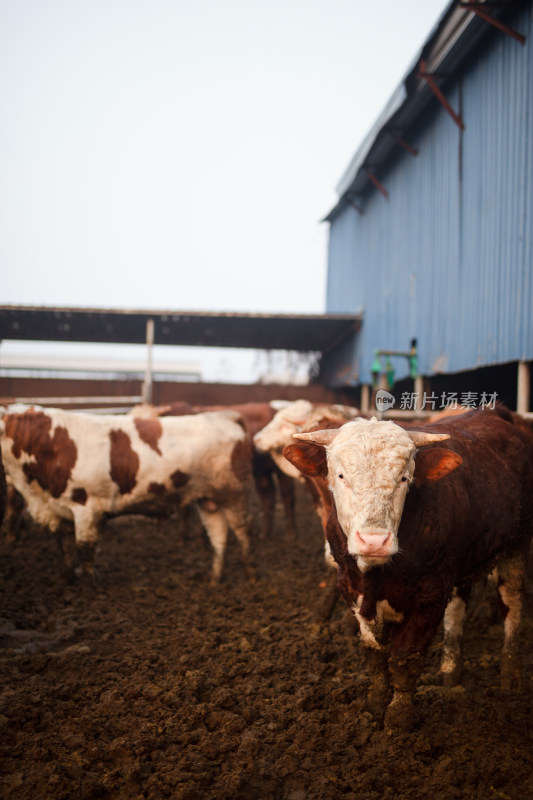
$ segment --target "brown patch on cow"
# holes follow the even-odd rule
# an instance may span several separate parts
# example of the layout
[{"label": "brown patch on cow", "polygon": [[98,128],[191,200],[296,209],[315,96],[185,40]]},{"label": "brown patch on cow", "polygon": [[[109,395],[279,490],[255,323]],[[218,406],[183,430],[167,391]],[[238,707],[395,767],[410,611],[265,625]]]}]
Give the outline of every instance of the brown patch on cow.
[{"label": "brown patch on cow", "polygon": [[231,467],[234,474],[240,482],[245,482],[251,473],[252,455],[252,446],[250,440],[244,439],[235,444],[231,456]]},{"label": "brown patch on cow", "polygon": [[159,419],[151,419],[135,418],[134,421],[136,428],[140,438],[144,442],[161,456],[161,452],[158,446],[158,442],[163,432],[162,425]]},{"label": "brown patch on cow", "polygon": [[34,411],[30,409],[22,414],[9,414],[4,417],[6,436],[13,439],[12,451],[17,460],[24,453],[34,457],[35,461],[24,463],[23,470],[29,483],[35,479],[44,491],[49,491],[54,498],[60,497],[66,489],[68,482],[77,459],[77,448],[65,427],[58,426],[51,437],[52,420],[46,413]]},{"label": "brown patch on cow", "polygon": [[166,488],[164,484],[159,483],[155,482],[151,482],[148,487],[148,491],[152,494],[157,495],[155,496],[160,496],[166,492]]},{"label": "brown patch on cow", "polygon": [[140,460],[138,454],[132,449],[130,436],[121,430],[111,430],[109,435],[111,444],[110,451],[110,474],[111,478],[117,485],[121,494],[126,494],[131,493],[136,484],[136,476],[139,468]]},{"label": "brown patch on cow", "polygon": [[181,489],[190,479],[190,476],[184,473],[177,469],[170,477],[174,488],[177,490]]},{"label": "brown patch on cow", "polygon": [[85,505],[87,501],[88,497],[86,490],[82,487],[78,487],[73,490],[71,494],[71,498],[73,502],[83,505]]}]

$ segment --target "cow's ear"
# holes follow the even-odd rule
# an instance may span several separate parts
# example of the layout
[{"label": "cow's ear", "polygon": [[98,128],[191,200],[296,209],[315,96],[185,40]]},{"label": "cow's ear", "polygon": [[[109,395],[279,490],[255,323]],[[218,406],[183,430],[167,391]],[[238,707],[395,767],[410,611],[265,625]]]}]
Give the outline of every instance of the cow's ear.
[{"label": "cow's ear", "polygon": [[459,466],[461,465],[463,460],[461,456],[451,450],[443,448],[434,448],[428,449],[424,448],[417,452],[416,459],[414,476],[416,485],[419,486],[439,480],[443,478]]},{"label": "cow's ear", "polygon": [[291,463],[304,475],[311,477],[316,477],[321,476],[326,477],[327,473],[326,451],[323,447],[312,442],[301,440],[296,443],[288,445],[284,448],[283,453],[284,457]]}]

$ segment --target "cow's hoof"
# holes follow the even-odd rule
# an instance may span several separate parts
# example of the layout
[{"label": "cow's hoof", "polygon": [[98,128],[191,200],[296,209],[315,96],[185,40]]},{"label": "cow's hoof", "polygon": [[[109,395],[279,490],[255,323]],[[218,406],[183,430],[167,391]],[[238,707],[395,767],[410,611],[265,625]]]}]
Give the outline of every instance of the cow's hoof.
[{"label": "cow's hoof", "polygon": [[98,573],[93,570],[95,569],[88,570],[80,568],[76,568],[76,581],[79,591],[86,592],[91,594],[95,592],[99,585]]},{"label": "cow's hoof", "polygon": [[61,571],[62,576],[65,583],[69,585],[73,585],[77,583],[77,576],[76,571],[73,565],[64,565]]},{"label": "cow's hoof", "polygon": [[392,700],[386,711],[384,725],[386,731],[397,732],[405,732],[410,731],[417,721],[417,716],[412,695],[409,693],[395,692]]},{"label": "cow's hoof", "polygon": [[446,688],[451,689],[459,684],[462,672],[462,665],[458,663],[452,670],[446,671],[441,670],[440,675],[442,678],[442,685]]},{"label": "cow's hoof", "polygon": [[380,679],[375,676],[371,680],[371,684],[368,691],[367,700],[367,705],[369,710],[376,719],[382,720],[384,714],[390,703],[392,694],[390,687],[384,677]]},{"label": "cow's hoof", "polygon": [[521,659],[517,656],[515,656],[503,652],[501,662],[500,683],[500,687],[503,691],[510,692],[521,692],[524,687],[524,677]]}]

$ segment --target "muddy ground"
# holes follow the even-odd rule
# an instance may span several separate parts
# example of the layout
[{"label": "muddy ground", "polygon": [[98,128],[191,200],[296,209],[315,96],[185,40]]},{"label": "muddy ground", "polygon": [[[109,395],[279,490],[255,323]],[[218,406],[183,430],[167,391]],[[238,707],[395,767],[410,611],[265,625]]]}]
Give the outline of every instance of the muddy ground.
[{"label": "muddy ground", "polygon": [[463,686],[447,692],[432,683],[441,641],[437,637],[417,694],[420,723],[411,733],[390,736],[375,723],[365,707],[366,678],[359,646],[347,631],[344,606],[338,605],[331,625],[320,628],[315,609],[324,591],[321,531],[304,493],[298,492],[299,531],[295,539],[286,538],[279,508],[275,532],[270,540],[253,541],[259,579],[251,585],[244,576],[237,544],[231,541],[222,584],[215,589],[209,587],[210,548],[194,515],[160,522],[126,516],[105,528],[99,560],[100,584],[94,593],[66,585],[61,575],[61,561],[54,539],[44,531],[26,530],[18,543],[0,545],[0,797],[18,800],[168,798],[183,800],[271,800],[371,799],[533,798],[533,606],[530,570],[525,652],[526,688],[522,695],[506,695],[498,689],[498,661],[502,630],[483,606],[467,627]]}]

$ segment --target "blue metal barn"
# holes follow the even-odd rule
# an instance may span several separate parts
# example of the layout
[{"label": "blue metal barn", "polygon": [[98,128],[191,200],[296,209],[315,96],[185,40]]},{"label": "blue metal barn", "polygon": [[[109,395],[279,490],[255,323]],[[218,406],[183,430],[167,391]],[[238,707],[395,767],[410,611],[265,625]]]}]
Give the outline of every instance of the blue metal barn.
[{"label": "blue metal barn", "polygon": [[[326,219],[330,223],[327,313],[362,313],[362,328],[323,361],[323,377],[333,386],[358,386],[369,383],[376,350],[408,350],[412,339],[417,339],[419,374],[426,376],[456,373],[508,362],[525,362],[533,360],[533,180],[533,3],[470,3],[454,1],[448,5],[407,74],[347,168],[338,187],[339,200]],[[409,376],[408,360],[395,358],[396,378]]]}]

